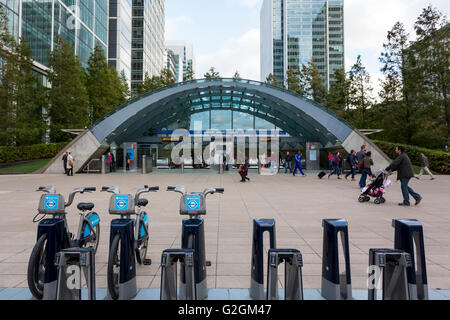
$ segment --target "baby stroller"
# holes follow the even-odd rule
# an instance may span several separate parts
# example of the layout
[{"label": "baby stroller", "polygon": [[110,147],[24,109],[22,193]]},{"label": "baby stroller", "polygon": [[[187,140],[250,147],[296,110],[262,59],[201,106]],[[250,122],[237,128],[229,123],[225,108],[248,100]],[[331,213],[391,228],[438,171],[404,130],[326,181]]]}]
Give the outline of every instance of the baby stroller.
[{"label": "baby stroller", "polygon": [[362,203],[370,201],[370,197],[376,198],[374,200],[374,204],[380,204],[385,203],[386,199],[383,197],[385,193],[385,189],[391,185],[391,181],[389,178],[390,173],[382,169],[377,171],[375,178],[366,186],[362,190],[358,200]]}]

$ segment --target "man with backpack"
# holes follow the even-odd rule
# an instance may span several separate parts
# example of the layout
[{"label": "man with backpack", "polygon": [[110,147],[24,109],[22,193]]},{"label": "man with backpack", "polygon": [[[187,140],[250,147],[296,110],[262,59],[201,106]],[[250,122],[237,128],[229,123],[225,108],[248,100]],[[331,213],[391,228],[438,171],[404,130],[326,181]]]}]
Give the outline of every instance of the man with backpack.
[{"label": "man with backpack", "polygon": [[356,173],[356,154],[355,150],[351,150],[351,152],[347,160],[349,164],[350,168],[351,171],[349,172],[345,175],[345,179],[347,179],[350,174],[352,175],[352,181],[356,181],[355,177]]}]

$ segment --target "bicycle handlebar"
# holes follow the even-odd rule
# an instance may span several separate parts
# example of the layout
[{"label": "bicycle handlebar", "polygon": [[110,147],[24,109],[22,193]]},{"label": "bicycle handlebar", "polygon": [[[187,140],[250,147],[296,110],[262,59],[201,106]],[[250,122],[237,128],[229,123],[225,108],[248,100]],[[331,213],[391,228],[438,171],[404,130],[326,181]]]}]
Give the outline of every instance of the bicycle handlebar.
[{"label": "bicycle handlebar", "polygon": [[[222,195],[224,192],[224,188],[207,188],[201,193],[206,197],[207,194],[221,193]],[[186,190],[184,186],[179,186],[175,187],[171,186],[167,186],[167,191],[172,191],[180,193],[183,195],[185,195],[186,194]]]},{"label": "bicycle handlebar", "polygon": [[142,193],[155,192],[159,190],[159,186],[149,187],[146,185],[145,184],[144,188],[139,188],[136,193],[135,196],[135,204],[137,205],[139,198],[139,197]]}]

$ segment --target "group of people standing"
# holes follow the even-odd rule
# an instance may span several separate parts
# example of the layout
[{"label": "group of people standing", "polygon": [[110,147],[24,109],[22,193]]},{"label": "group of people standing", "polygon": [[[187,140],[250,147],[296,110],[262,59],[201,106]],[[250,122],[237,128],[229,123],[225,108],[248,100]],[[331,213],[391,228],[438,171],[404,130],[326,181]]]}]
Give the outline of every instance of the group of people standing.
[{"label": "group of people standing", "polygon": [[[301,165],[303,158],[302,152],[298,151],[296,155],[293,158],[290,154],[290,152],[287,152],[284,161],[285,170],[285,174],[286,174],[288,169],[293,176],[295,176],[297,171],[298,170],[302,176],[306,176],[302,169],[302,165]],[[292,160],[294,160],[294,168],[292,171]]]},{"label": "group of people standing", "polygon": [[64,171],[67,176],[73,176],[73,172],[74,160],[72,153],[73,152],[64,152],[62,159],[63,163]]}]

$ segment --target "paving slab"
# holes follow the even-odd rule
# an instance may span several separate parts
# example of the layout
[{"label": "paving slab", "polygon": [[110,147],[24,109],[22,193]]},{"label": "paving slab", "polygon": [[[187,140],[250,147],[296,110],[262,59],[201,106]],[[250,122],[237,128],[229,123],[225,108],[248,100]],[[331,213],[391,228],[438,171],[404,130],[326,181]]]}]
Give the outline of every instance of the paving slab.
[{"label": "paving slab", "polygon": [[[353,290],[362,294],[366,291],[366,279],[369,248],[378,247],[393,247],[394,231],[390,222],[396,218],[415,218],[423,223],[429,288],[441,290],[432,291],[436,298],[443,297],[450,299],[445,289],[450,289],[450,193],[450,176],[438,176],[436,180],[411,180],[411,187],[423,196],[423,202],[418,207],[401,208],[397,204],[402,198],[399,183],[394,182],[386,194],[387,202],[383,205],[376,205],[372,202],[362,204],[357,201],[360,190],[356,182],[332,179],[319,180],[313,173],[304,178],[281,174],[273,176],[259,176],[250,171],[251,183],[240,183],[238,174],[209,174],[192,171],[183,175],[175,172],[156,173],[145,175],[140,174],[76,175],[69,177],[62,175],[34,175],[0,176],[0,264],[0,287],[22,289],[27,287],[26,274],[28,259],[36,239],[37,224],[31,222],[36,213],[40,194],[34,190],[40,185],[54,185],[65,196],[76,187],[89,186],[118,185],[123,193],[132,193],[144,185],[160,185],[160,192],[146,195],[150,201],[147,210],[149,214],[150,236],[148,255],[153,261],[153,266],[137,266],[138,287],[144,289],[152,288],[158,290],[160,283],[160,266],[161,253],[164,249],[180,247],[181,217],[178,213],[179,194],[164,191],[167,185],[183,185],[190,191],[200,191],[208,187],[225,187],[225,193],[208,196],[207,203],[208,213],[205,217],[206,255],[213,265],[208,271],[208,288],[213,289],[227,289],[229,296],[243,296],[250,282],[249,278],[252,235],[252,218],[275,218],[278,246],[298,249],[302,252],[304,265],[304,288],[309,295],[318,296],[320,287],[323,238],[321,220],[325,218],[342,218],[348,220]],[[68,209],[67,221],[71,230],[76,231],[79,217],[75,206],[77,202],[94,202],[96,211],[101,217],[101,239],[96,261],[97,287],[106,288],[106,266],[108,255],[109,226],[112,219],[117,218],[107,213],[110,194],[95,192],[77,196],[73,206]],[[26,295],[25,291],[7,291],[0,289],[0,294]],[[221,295],[220,291],[212,291],[212,296]]]}]

